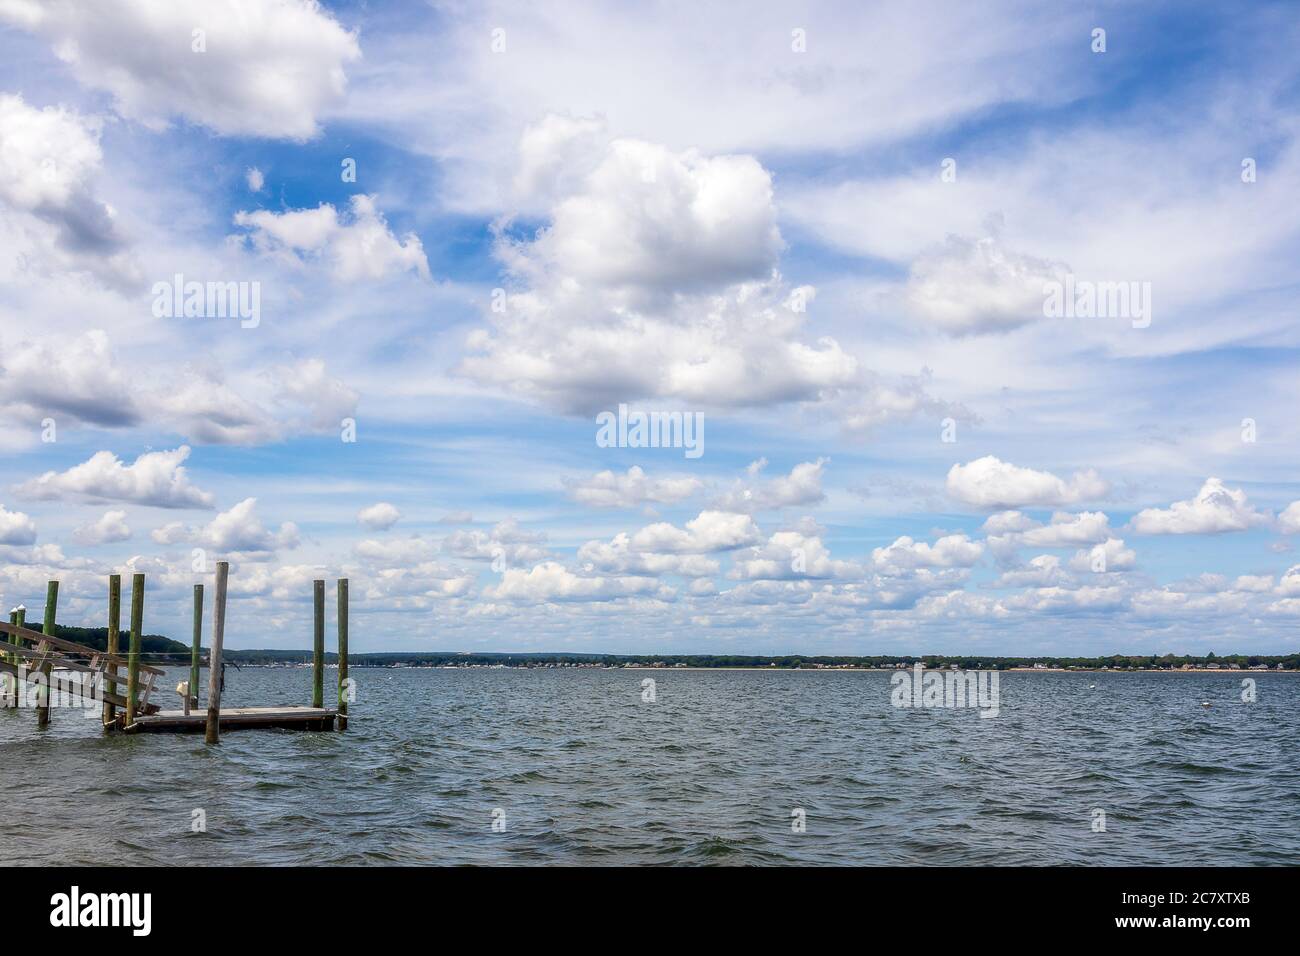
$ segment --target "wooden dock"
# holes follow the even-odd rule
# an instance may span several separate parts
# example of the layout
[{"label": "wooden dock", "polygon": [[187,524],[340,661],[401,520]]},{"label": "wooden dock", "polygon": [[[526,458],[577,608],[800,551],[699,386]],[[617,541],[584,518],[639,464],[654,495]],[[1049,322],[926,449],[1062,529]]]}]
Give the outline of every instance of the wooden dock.
[{"label": "wooden dock", "polygon": [[130,733],[204,733],[207,743],[218,743],[222,730],[267,729],[314,731],[347,730],[348,703],[355,699],[355,684],[348,676],[348,579],[338,578],[338,685],[334,708],[323,707],[325,580],[314,580],[312,706],[221,707],[221,695],[224,688],[223,649],[229,562],[217,563],[212,640],[207,662],[209,677],[206,709],[199,709],[203,584],[194,585],[194,616],[192,646],[186,655],[190,678],[176,686],[184,708],[164,711],[151,698],[166,670],[141,662],[145,574],[133,573],[128,652],[120,654],[121,575],[109,575],[109,627],[104,651],[55,636],[58,581],[48,583],[42,631],[26,628],[25,606],[14,607],[8,624],[0,620],[0,709],[35,706],[39,729],[49,727],[52,689],[61,696],[54,709],[64,706],[63,697],[77,702],[79,709],[94,709],[101,703],[103,730]]},{"label": "wooden dock", "polygon": [[[219,712],[219,728],[221,732],[245,729],[280,729],[300,731],[333,731],[338,712],[332,709],[303,706],[275,707],[226,708]],[[182,710],[167,710],[148,715],[138,716],[133,724],[123,728],[124,733],[204,733],[207,725],[207,711],[195,711],[187,714]]]}]

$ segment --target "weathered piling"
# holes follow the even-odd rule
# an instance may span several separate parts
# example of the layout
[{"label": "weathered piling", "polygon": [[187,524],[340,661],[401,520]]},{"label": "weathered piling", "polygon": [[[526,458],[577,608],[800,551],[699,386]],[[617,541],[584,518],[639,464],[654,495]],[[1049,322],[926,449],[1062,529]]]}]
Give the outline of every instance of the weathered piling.
[{"label": "weathered piling", "polygon": [[190,673],[187,690],[187,699],[184,709],[188,712],[191,705],[190,700],[197,707],[200,672],[201,637],[203,606],[204,585],[196,584],[193,589],[193,622]]},{"label": "weathered piling", "polygon": [[337,589],[338,611],[337,616],[338,638],[338,724],[339,730],[347,730],[348,700],[348,579],[342,578],[337,580]]},{"label": "weathered piling", "polygon": [[[26,607],[20,604],[11,614],[11,623],[21,627],[25,627],[25,619]],[[15,675],[14,687],[13,707],[17,708],[23,705],[20,696],[24,692],[23,683]],[[22,638],[16,635],[12,638],[14,644],[21,649],[25,643]],[[15,663],[21,665],[22,661],[21,655],[15,654]]]},{"label": "weathered piling", "polygon": [[125,725],[130,726],[135,720],[138,704],[139,680],[145,574],[137,573],[132,576],[132,592],[128,660],[128,684]]},{"label": "weathered piling", "polygon": [[[37,716],[38,728],[46,728],[50,720],[50,685],[52,674],[52,661],[48,654],[40,666],[40,682],[38,686],[37,707]],[[58,581],[49,581],[47,585],[47,596],[44,610],[43,633],[48,636],[54,636],[58,593],[59,586]]]},{"label": "weathered piling", "polygon": [[323,707],[324,636],[325,626],[325,580],[314,580],[313,594],[314,600],[313,663],[313,683],[312,706],[316,708]]},{"label": "weathered piling", "polygon": [[[108,626],[106,644],[106,652],[112,658],[119,654],[121,595],[121,574],[110,574],[109,579],[109,597]],[[106,670],[105,691],[112,694],[118,694],[118,666],[114,660],[110,660]],[[106,726],[112,724],[116,717],[116,708],[113,703],[105,701],[103,711],[103,721]]]},{"label": "weathered piling", "polygon": [[209,698],[205,737],[206,744],[215,744],[219,742],[219,730],[222,662],[229,562],[217,562],[212,639],[209,662],[210,675],[209,684]]},{"label": "weathered piling", "polygon": [[[21,691],[21,685],[17,673],[10,675],[5,675],[4,679],[6,683],[4,696],[0,703],[0,707],[7,708],[16,708],[19,704],[19,695]],[[18,621],[17,608],[10,610],[10,624],[17,625]],[[11,661],[16,667],[21,665],[21,658],[15,653],[10,656]],[[12,643],[21,648],[21,638],[13,635]]]}]

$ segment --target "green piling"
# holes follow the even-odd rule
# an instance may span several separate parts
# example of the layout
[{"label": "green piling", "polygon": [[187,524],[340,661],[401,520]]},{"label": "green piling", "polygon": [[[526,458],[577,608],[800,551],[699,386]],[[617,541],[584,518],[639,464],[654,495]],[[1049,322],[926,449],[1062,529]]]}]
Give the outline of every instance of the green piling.
[{"label": "green piling", "polygon": [[323,689],[325,614],[325,580],[314,580],[313,681],[312,707],[323,708]]},{"label": "green piling", "polygon": [[[118,655],[120,648],[121,574],[110,574],[109,579],[109,602],[106,653],[113,656]],[[105,682],[105,691],[117,695],[119,686],[117,681],[118,669],[116,662],[109,662]],[[106,701],[103,710],[103,720],[106,727],[116,719],[116,708],[114,704]]]},{"label": "green piling", "polygon": [[[47,660],[40,666],[41,684],[38,688],[38,704],[37,708],[38,728],[47,728],[50,720],[50,684],[52,672],[52,661]],[[59,584],[55,581],[49,581],[47,585],[47,596],[44,611],[43,633],[48,636],[54,636]]]},{"label": "green piling", "polygon": [[344,578],[337,581],[338,612],[337,616],[338,638],[338,694],[339,730],[346,730],[348,707],[347,697],[348,667],[348,579]]},{"label": "green piling", "polygon": [[145,577],[143,573],[135,573],[132,578],[132,591],[128,661],[128,683],[126,715],[124,726],[129,727],[135,722],[139,681],[139,673]]},{"label": "green piling", "polygon": [[[198,584],[193,587],[193,625],[190,673],[188,687],[188,696],[192,698],[197,706],[199,684],[204,585]],[[190,705],[188,703],[184,709],[188,710]]]}]

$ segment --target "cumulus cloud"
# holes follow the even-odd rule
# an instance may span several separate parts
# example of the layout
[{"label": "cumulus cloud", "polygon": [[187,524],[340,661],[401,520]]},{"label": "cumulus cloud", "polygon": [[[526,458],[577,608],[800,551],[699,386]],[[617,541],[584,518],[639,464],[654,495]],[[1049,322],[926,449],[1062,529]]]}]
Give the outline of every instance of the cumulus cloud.
[{"label": "cumulus cloud", "polygon": [[385,502],[379,502],[361,510],[357,515],[357,521],[364,526],[373,530],[386,530],[392,527],[402,516],[401,512],[392,504]]},{"label": "cumulus cloud", "polygon": [[610,470],[602,471],[587,479],[565,479],[563,483],[572,499],[583,505],[602,508],[634,508],[649,504],[674,504],[692,496],[703,488],[703,483],[695,477],[671,477],[656,479],[648,478],[640,466],[631,466],[625,474],[618,474]]},{"label": "cumulus cloud", "polygon": [[258,252],[292,264],[323,261],[331,267],[333,277],[345,282],[382,279],[392,274],[413,271],[424,279],[429,277],[428,263],[419,237],[410,232],[400,239],[392,233],[373,196],[355,195],[351,197],[349,213],[341,215],[330,203],[323,203],[315,209],[290,210],[279,213],[263,210],[237,212],[234,218],[234,224],[249,231],[243,235],[244,241]]},{"label": "cumulus cloud", "polygon": [[1126,547],[1122,539],[1109,538],[1090,549],[1077,551],[1070,561],[1071,570],[1082,573],[1087,572],[1100,573],[1132,570],[1136,563],[1136,552]]},{"label": "cumulus cloud", "polygon": [[644,527],[631,537],[631,547],[639,551],[671,553],[709,553],[732,550],[756,543],[762,537],[758,527],[749,515],[710,510],[706,510],[680,528],[664,521]]},{"label": "cumulus cloud", "polygon": [[122,510],[109,510],[94,522],[81,526],[74,530],[74,539],[83,545],[97,545],[124,541],[132,538],[132,533],[126,522],[126,512]]},{"label": "cumulus cloud", "polygon": [[19,546],[31,545],[35,542],[37,535],[37,529],[34,521],[27,514],[9,511],[0,503],[0,545]]},{"label": "cumulus cloud", "polygon": [[[751,156],[707,156],[635,140],[617,139],[599,145],[587,176],[566,179],[569,192],[549,207],[549,226],[527,240],[517,240],[502,231],[495,251],[517,283],[490,317],[494,328],[475,331],[460,372],[478,381],[506,387],[569,411],[589,412],[648,396],[728,408],[819,399],[825,392],[854,383],[858,363],[829,338],[808,344],[799,338],[809,294],[794,296],[775,269],[783,243],[777,226],[770,174]],[[547,147],[571,150],[572,138],[539,135],[526,143],[529,178],[555,165],[541,154]]]},{"label": "cumulus cloud", "polygon": [[578,575],[556,562],[545,562],[528,570],[518,569],[507,569],[496,586],[485,589],[484,594],[492,599],[522,602],[607,601],[634,595],[667,594],[654,578],[630,576],[612,577],[591,577]]},{"label": "cumulus cloud", "polygon": [[506,565],[515,567],[540,561],[551,554],[543,545],[547,536],[540,532],[529,532],[521,528],[516,518],[507,518],[495,524],[489,533],[477,530],[452,532],[443,539],[441,546],[443,551],[462,558],[477,560],[505,561]]},{"label": "cumulus cloud", "polygon": [[610,542],[589,541],[579,549],[577,559],[586,571],[608,574],[646,576],[677,575],[687,577],[700,577],[717,574],[720,569],[718,561],[700,554],[656,553],[634,550],[628,533],[619,533]]},{"label": "cumulus cloud", "polygon": [[950,234],[942,247],[919,256],[913,263],[905,291],[907,311],[917,319],[956,335],[1004,331],[1044,318],[1044,284],[1053,281],[1063,281],[1068,268],[1064,265],[1013,253],[1005,249],[995,237],[989,236],[974,240]]},{"label": "cumulus cloud", "polygon": [[126,465],[111,451],[99,451],[85,462],[64,472],[50,471],[17,487],[17,493],[24,497],[39,500],[54,500],[79,497],[94,500],[120,501],[162,508],[212,508],[214,495],[192,485],[184,464],[191,452],[190,446],[183,445],[172,451],[149,452],[138,456],[132,464]]},{"label": "cumulus cloud", "polygon": [[281,549],[291,549],[297,547],[300,541],[298,529],[294,523],[285,521],[275,533],[266,528],[255,512],[257,499],[250,496],[228,510],[217,515],[212,521],[197,532],[193,539],[200,545],[221,552],[271,552]]},{"label": "cumulus cloud", "polygon": [[346,88],[345,65],[361,56],[357,41],[315,0],[104,0],[91,4],[65,0],[8,0],[0,5],[0,18],[49,40],[55,52],[83,85],[111,93],[117,113],[159,129],[178,116],[226,135],[246,135],[304,140],[317,134],[319,114],[341,102]]},{"label": "cumulus cloud", "polygon": [[21,95],[0,94],[0,206],[28,219],[12,222],[11,229],[27,232],[27,256],[46,256],[51,271],[88,270],[109,284],[118,285],[136,276],[136,266],[126,257],[124,240],[118,230],[113,209],[95,196],[94,179],[102,164],[98,122],[61,107],[36,108],[28,106]]},{"label": "cumulus cloud", "polygon": [[789,530],[775,532],[765,544],[738,553],[733,562],[731,577],[746,580],[778,580],[843,578],[858,574],[861,569],[853,563],[832,558],[828,549],[818,536],[805,534],[800,531]]},{"label": "cumulus cloud", "polygon": [[1242,490],[1228,488],[1219,478],[1209,477],[1193,499],[1175,502],[1166,509],[1150,508],[1139,512],[1130,522],[1134,531],[1145,534],[1209,534],[1242,531],[1268,522],[1269,515],[1255,511]]},{"label": "cumulus cloud", "polygon": [[767,465],[766,458],[752,462],[747,471],[750,480],[738,480],[731,489],[710,506],[717,510],[751,514],[766,510],[817,505],[825,500],[822,483],[826,458],[820,458],[815,461],[794,465],[789,475],[762,481],[756,480]]},{"label": "cumulus cloud", "polygon": [[985,547],[982,543],[973,541],[963,534],[943,536],[932,545],[925,542],[917,542],[907,536],[900,537],[887,547],[874,549],[872,553],[872,564],[875,570],[884,574],[903,574],[918,568],[946,569],[955,568],[968,568],[975,564],[983,553]]},{"label": "cumulus cloud", "polygon": [[1284,534],[1293,534],[1300,533],[1300,501],[1295,501],[1288,505],[1278,516],[1278,530]]},{"label": "cumulus cloud", "polygon": [[982,508],[1008,509],[1031,506],[1060,506],[1105,497],[1110,491],[1110,484],[1102,479],[1091,469],[1076,472],[1068,482],[1051,473],[1017,466],[1000,460],[994,456],[986,456],[966,464],[954,464],[947,475],[946,488],[950,496],[967,504]]},{"label": "cumulus cloud", "polygon": [[8,342],[0,353],[0,406],[14,414],[38,420],[46,414],[71,421],[107,426],[128,426],[140,422],[141,411],[132,393],[132,384],[113,358],[106,332],[92,330],[57,343],[28,341]]}]

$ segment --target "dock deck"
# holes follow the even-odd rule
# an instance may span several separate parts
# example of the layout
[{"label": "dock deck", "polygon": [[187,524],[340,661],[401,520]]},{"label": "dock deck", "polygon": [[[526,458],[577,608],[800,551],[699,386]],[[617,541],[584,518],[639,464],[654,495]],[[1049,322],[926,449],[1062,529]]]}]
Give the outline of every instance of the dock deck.
[{"label": "dock deck", "polygon": [[[233,708],[220,710],[219,731],[250,729],[280,729],[310,731],[327,731],[333,729],[338,712],[332,709],[303,706]],[[137,716],[133,724],[123,729],[127,733],[155,732],[190,733],[204,733],[208,715],[205,709],[195,709],[187,716],[183,710],[160,711],[154,714]]]}]

